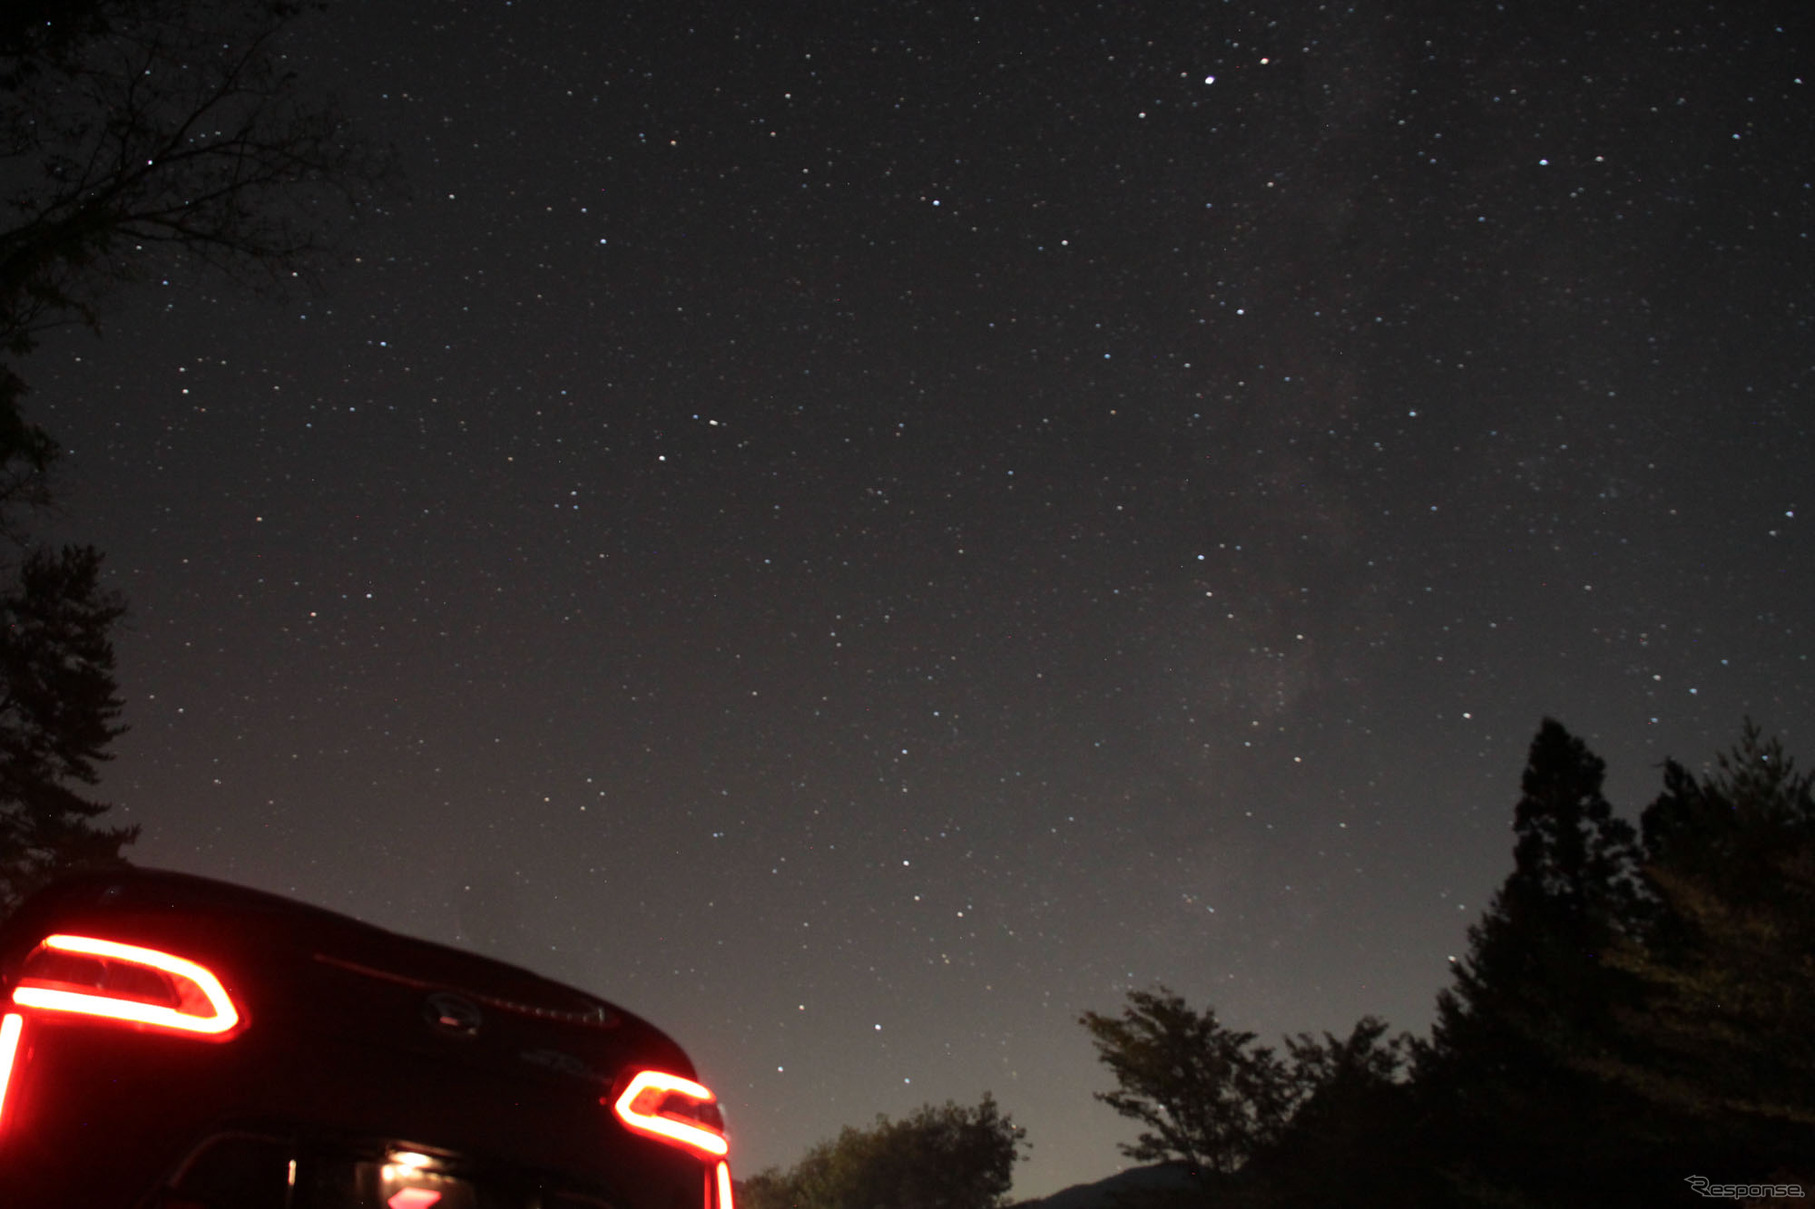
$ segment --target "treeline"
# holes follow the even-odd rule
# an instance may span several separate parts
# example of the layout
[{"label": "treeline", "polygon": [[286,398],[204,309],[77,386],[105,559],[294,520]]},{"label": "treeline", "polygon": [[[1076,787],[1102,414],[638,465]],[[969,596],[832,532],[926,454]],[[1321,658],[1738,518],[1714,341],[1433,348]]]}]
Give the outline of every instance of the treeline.
[{"label": "treeline", "polygon": [[[1815,794],[1780,746],[1748,721],[1740,741],[1703,775],[1667,762],[1661,791],[1635,826],[1615,815],[1603,794],[1604,763],[1559,723],[1546,719],[1532,743],[1514,815],[1514,867],[1471,934],[1427,1038],[1390,1034],[1386,1023],[1367,1016],[1344,1037],[1297,1035],[1272,1048],[1165,989],[1131,992],[1119,1016],[1088,1012],[1080,1019],[1116,1085],[1096,1097],[1141,1126],[1136,1140],[1120,1147],[1134,1161],[1180,1160],[1195,1169],[1194,1191],[1152,1194],[1153,1209],[1197,1204],[1275,1209],[1318,1206],[1521,1207],[1656,1205],[1715,1196],[1757,1202],[1815,1192]],[[987,1096],[979,1109],[929,1107],[906,1121],[844,1132],[788,1171],[768,1170],[744,1184],[745,1209],[988,1209],[1002,1202],[1023,1139]]]},{"label": "treeline", "polygon": [[788,1170],[769,1168],[737,1184],[735,1199],[738,1209],[984,1209],[1002,1204],[1011,1188],[1013,1167],[1026,1145],[1021,1132],[986,1093],[978,1107],[928,1105],[898,1122],[879,1116],[870,1129],[846,1127],[836,1138],[812,1148],[802,1160]]}]

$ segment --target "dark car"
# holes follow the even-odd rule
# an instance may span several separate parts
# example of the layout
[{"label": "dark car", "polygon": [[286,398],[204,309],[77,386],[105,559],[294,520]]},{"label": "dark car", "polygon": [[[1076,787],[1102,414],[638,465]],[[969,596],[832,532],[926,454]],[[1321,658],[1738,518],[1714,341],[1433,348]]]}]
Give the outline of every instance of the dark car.
[{"label": "dark car", "polygon": [[726,1137],[719,1109],[680,1047],[650,1024],[590,995],[497,961],[397,934],[273,895],[180,873],[128,870],[72,876],[33,896],[0,929],[0,1207],[113,1209],[732,1209]]}]

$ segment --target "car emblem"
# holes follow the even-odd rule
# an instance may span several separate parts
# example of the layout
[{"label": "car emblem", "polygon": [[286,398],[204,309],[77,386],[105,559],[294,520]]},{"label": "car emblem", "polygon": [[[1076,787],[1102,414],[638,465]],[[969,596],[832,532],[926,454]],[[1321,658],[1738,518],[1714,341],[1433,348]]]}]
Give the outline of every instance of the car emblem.
[{"label": "car emblem", "polygon": [[579,1058],[563,1052],[550,1049],[522,1051],[520,1056],[523,1061],[572,1076],[594,1082],[605,1083],[604,1078]]},{"label": "car emblem", "polygon": [[423,1015],[431,1030],[445,1037],[460,1040],[471,1040],[477,1036],[483,1021],[483,1014],[477,1005],[460,996],[445,992],[436,992],[429,995],[424,1002]]}]

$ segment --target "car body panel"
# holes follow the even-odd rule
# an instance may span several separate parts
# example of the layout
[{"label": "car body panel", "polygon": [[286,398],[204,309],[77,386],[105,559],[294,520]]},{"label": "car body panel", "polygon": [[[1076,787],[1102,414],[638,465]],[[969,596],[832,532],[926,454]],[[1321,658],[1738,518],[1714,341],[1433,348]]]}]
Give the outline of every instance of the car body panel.
[{"label": "car body panel", "polygon": [[[257,1166],[268,1182],[275,1162],[255,1155],[286,1150],[284,1206],[306,1209],[309,1179],[358,1183],[395,1153],[428,1156],[421,1170],[395,1168],[399,1179],[444,1178],[440,1195],[406,1194],[398,1204],[460,1204],[459,1171],[498,1184],[561,1189],[626,1209],[708,1209],[713,1168],[699,1156],[626,1128],[612,1113],[613,1096],[636,1070],[657,1069],[691,1081],[696,1074],[681,1048],[654,1026],[600,999],[504,963],[398,934],[266,893],[182,874],[131,870],[73,876],[32,898],[0,930],[0,1005],[25,1017],[0,1120],[0,1205],[207,1205],[181,1188],[184,1165]],[[29,959],[45,969],[40,943],[53,934],[91,936],[180,956],[216,974],[241,1018],[229,1032],[214,1038],[73,1013],[14,1007],[11,999]],[[371,1190],[316,1195],[323,1204],[389,1204]],[[266,1139],[225,1145],[215,1138]]]}]

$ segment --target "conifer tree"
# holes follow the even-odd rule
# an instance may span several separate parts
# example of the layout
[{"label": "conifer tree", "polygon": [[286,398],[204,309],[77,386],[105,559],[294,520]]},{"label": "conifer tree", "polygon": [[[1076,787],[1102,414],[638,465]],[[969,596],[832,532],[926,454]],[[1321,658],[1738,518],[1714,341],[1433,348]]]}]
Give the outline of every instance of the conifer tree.
[{"label": "conifer tree", "polygon": [[1798,771],[1781,746],[1748,720],[1738,745],[1718,757],[1713,772],[1697,777],[1673,761],[1666,766],[1665,790],[1643,814],[1646,880],[1657,903],[1648,927],[1616,944],[1609,962],[1637,978],[1641,998],[1618,1016],[1627,1045],[1599,1051],[1584,1066],[1679,1121],[1684,1138],[1737,1177],[1762,1180],[1786,1171],[1805,1178],[1815,1175],[1815,926],[1815,781]]},{"label": "conifer tree", "polygon": [[121,847],[136,838],[137,828],[101,828],[93,823],[109,806],[84,795],[82,787],[93,784],[109,743],[122,732],[111,629],[124,612],[123,601],[100,586],[100,554],[91,547],[70,547],[54,551],[39,549],[25,555],[16,586],[0,598],[0,917],[11,911],[19,899],[60,870],[118,863]]},{"label": "conifer tree", "polygon": [[1514,818],[1515,866],[1479,923],[1471,929],[1469,954],[1455,966],[1453,987],[1441,993],[1431,1039],[1418,1056],[1416,1078],[1429,1123],[1426,1137],[1457,1194],[1474,1203],[1598,1203],[1620,1194],[1619,1173],[1631,1163],[1620,1102],[1594,1094],[1600,1084],[1570,1060],[1584,1034],[1602,1036],[1612,1031],[1612,1010],[1631,997],[1629,976],[1605,964],[1607,949],[1639,916],[1636,833],[1630,824],[1614,815],[1602,791],[1605,764],[1558,722],[1546,718],[1531,745]]}]

